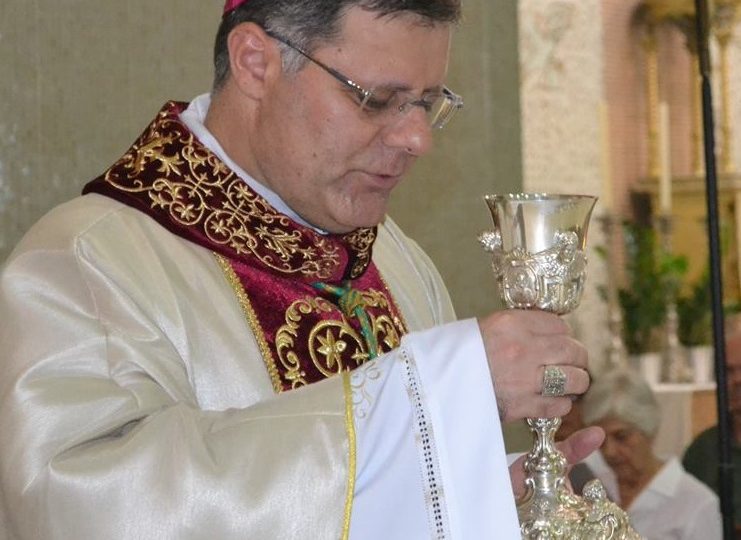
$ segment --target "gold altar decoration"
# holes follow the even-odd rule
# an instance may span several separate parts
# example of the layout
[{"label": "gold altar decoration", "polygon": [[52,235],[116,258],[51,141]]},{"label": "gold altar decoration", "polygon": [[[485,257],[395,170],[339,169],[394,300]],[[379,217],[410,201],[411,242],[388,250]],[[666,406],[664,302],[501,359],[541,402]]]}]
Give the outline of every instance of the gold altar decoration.
[{"label": "gold altar decoration", "polygon": [[[633,188],[634,192],[650,196],[653,218],[657,226],[662,219],[674,218],[671,230],[673,249],[690,258],[689,278],[698,277],[702,271],[706,239],[703,225],[706,219],[705,195],[705,169],[703,147],[701,85],[696,37],[695,0],[642,0],[633,18],[641,34],[645,65],[647,156],[646,174]],[[727,238],[732,240],[724,250],[724,300],[737,303],[741,290],[741,178],[733,157],[734,140],[731,81],[731,70],[735,67],[730,59],[731,46],[741,18],[741,0],[709,0],[709,32],[714,60],[712,77],[718,89],[716,147],[718,154],[718,184],[721,223],[726,224]],[[666,80],[670,80],[672,64],[659,63],[659,52],[672,29],[679,30],[684,39],[690,63],[686,100],[677,95],[677,88],[665,88]],[[684,149],[689,157],[688,170],[679,174],[664,170],[667,162],[662,163],[662,131],[673,131],[669,141]],[[681,121],[686,116],[690,126],[680,133],[681,123],[670,129],[670,122],[662,123],[659,110],[668,109],[669,103],[662,102],[672,95],[671,104],[679,113],[668,116]],[[661,195],[661,173],[667,174],[674,207],[667,210],[655,204]]]},{"label": "gold altar decoration", "polygon": [[[694,0],[645,0],[642,6],[645,12],[646,32],[644,47],[646,56],[647,97],[648,101],[649,177],[657,177],[659,168],[658,124],[659,90],[658,49],[656,29],[661,25],[666,24],[676,27],[684,34],[691,59],[694,84],[689,88],[692,122],[691,135],[692,166],[693,174],[701,177],[704,173],[702,133],[701,98],[695,26],[695,11]],[[728,59],[728,47],[733,35],[733,31],[741,16],[741,0],[710,0],[710,30],[718,45],[719,66],[720,108],[719,173],[728,174],[736,172],[732,154],[733,138],[731,117],[730,66]]]},{"label": "gold altar decoration", "polygon": [[732,148],[733,137],[730,114],[731,101],[729,71],[728,47],[733,36],[733,30],[738,22],[741,15],[741,0],[716,0],[714,4],[715,8],[713,15],[713,33],[717,40],[719,48],[720,76],[722,113],[721,120],[720,173],[731,173],[735,171],[735,165],[733,161]]}]

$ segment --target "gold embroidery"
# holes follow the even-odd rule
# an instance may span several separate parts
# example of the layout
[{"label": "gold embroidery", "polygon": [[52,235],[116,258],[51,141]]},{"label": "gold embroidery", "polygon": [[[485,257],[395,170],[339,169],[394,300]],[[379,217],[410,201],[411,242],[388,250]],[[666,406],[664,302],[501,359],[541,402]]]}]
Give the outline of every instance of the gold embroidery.
[{"label": "gold embroidery", "polygon": [[274,391],[277,393],[283,392],[277,367],[271,351],[245,290],[236,274],[227,259],[218,254],[214,254],[227,280],[234,291],[237,297],[243,312],[257,341],[272,383]]},{"label": "gold embroidery", "polygon": [[305,299],[294,302],[287,310],[285,316],[286,323],[278,331],[275,338],[278,357],[281,363],[286,369],[284,376],[291,384],[292,389],[308,384],[305,377],[306,373],[301,368],[301,361],[298,355],[292,350],[295,344],[295,340],[298,336],[299,324],[303,316],[316,312],[328,313],[332,311],[332,304],[321,299]]},{"label": "gold embroidery", "polygon": [[348,234],[344,237],[347,242],[357,250],[357,259],[350,273],[350,279],[354,279],[361,275],[370,262],[372,247],[376,238],[376,234],[375,229],[359,229]]},{"label": "gold embroidery", "polygon": [[348,470],[347,485],[342,540],[348,540],[349,536],[352,508],[354,500],[357,455],[356,440],[356,435],[353,417],[353,405],[352,392],[349,373],[343,373],[343,385],[345,404],[345,418],[346,430],[348,441]]},{"label": "gold embroidery", "polygon": [[[317,333],[317,335],[311,336],[319,341],[321,346],[316,350],[326,358],[326,365],[331,369],[335,366],[341,366],[341,358],[347,344],[343,341],[337,341],[332,333],[331,329],[327,329],[326,335],[323,337]],[[317,330],[322,331],[325,329],[318,325]]]},{"label": "gold embroidery", "polygon": [[395,328],[399,328],[403,336],[408,333],[409,329],[404,318],[400,305],[394,298],[392,291],[387,282],[383,276],[379,271],[378,275],[386,290],[388,294],[388,297],[391,301],[391,305],[396,306],[398,310],[398,314],[394,314],[393,323]]},{"label": "gold embroidery", "polygon": [[[345,352],[350,346],[353,352],[349,356],[357,364],[363,364],[370,356],[366,349],[366,344],[361,335],[354,330],[343,316],[341,321],[329,320],[318,323],[311,331],[308,342],[311,359],[313,364],[326,378],[350,368],[342,358],[349,358]],[[351,345],[345,340],[351,340]]]},{"label": "gold embroidery", "polygon": [[[322,320],[312,328],[306,343],[312,363],[326,378],[348,369],[347,360],[352,360],[357,366],[369,360],[369,354],[365,340],[350,324],[345,316],[341,315],[340,319]],[[320,319],[322,314],[332,313],[337,308],[331,302],[319,297],[306,297],[293,303],[286,311],[285,324],[281,326],[276,335],[276,347],[279,361],[286,371],[284,375],[294,389],[307,384],[306,374],[301,368],[300,358],[296,351],[297,345],[296,341],[303,318],[308,315],[318,315]],[[388,315],[382,315],[375,317],[369,313],[372,331],[379,343],[383,342],[386,346],[384,350],[390,350],[400,345],[400,333],[404,328],[395,324]],[[365,306],[388,310],[388,300],[382,292],[371,289],[362,293],[362,300]]]},{"label": "gold embroidery", "polygon": [[400,339],[396,328],[404,328],[394,324],[388,316],[384,315],[378,318],[374,327],[374,331],[376,331],[378,337],[385,336],[383,342],[386,346],[385,350],[390,350],[397,347],[400,343]]},{"label": "gold embroidery", "polygon": [[[175,222],[187,227],[200,226],[211,242],[230,247],[238,254],[251,253],[268,267],[283,273],[296,273],[314,277],[320,280],[329,279],[340,262],[339,248],[324,237],[304,235],[298,230],[292,230],[292,223],[288,217],[278,213],[233,173],[212,153],[194,142],[193,136],[182,129],[179,123],[170,119],[162,113],[160,122],[155,122],[142,138],[143,143],[133,146],[105,176],[105,181],[120,190],[131,193],[147,193],[152,207],[165,209]],[[368,252],[359,254],[367,263],[372,245],[367,239],[376,237],[372,231],[361,230],[355,233],[355,242]],[[158,172],[158,176],[151,184],[131,178],[142,174],[145,170]],[[225,200],[216,204],[213,194],[224,194]]]}]

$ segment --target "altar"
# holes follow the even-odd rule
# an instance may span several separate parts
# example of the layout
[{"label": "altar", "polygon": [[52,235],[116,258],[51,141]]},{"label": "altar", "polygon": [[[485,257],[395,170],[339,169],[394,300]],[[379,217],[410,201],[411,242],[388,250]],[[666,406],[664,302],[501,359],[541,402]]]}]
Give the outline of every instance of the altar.
[{"label": "altar", "polygon": [[717,423],[716,386],[714,382],[710,383],[673,384],[667,383],[659,383],[651,386],[655,394],[661,411],[661,423],[654,442],[654,452],[661,457],[677,456],[681,459],[683,452],[697,434]]}]

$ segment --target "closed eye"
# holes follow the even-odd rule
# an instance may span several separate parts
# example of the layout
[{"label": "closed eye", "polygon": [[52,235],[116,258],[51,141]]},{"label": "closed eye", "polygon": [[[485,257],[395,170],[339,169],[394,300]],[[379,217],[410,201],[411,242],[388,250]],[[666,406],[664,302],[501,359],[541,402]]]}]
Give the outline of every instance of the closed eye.
[{"label": "closed eye", "polygon": [[382,112],[387,110],[392,106],[395,101],[398,101],[398,93],[393,91],[384,91],[374,90],[366,97],[364,99],[361,104],[364,110],[372,113],[375,112]]}]

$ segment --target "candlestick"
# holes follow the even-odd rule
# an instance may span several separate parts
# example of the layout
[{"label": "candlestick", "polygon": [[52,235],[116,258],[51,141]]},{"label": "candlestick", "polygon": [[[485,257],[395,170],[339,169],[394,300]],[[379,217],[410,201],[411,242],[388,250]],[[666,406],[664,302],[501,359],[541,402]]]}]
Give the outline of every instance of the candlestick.
[{"label": "candlestick", "polygon": [[605,284],[607,292],[609,341],[606,351],[607,369],[627,368],[628,362],[628,355],[623,339],[623,319],[619,300],[618,285],[619,277],[617,273],[619,266],[616,250],[616,241],[620,239],[622,223],[620,217],[612,213],[602,215],[599,219],[603,228],[607,246],[607,259]]},{"label": "candlestick", "polygon": [[612,214],[613,210],[613,191],[610,161],[610,144],[609,121],[609,107],[603,100],[599,107],[600,118],[601,165],[602,181],[602,192],[600,200],[603,214],[608,215]]},{"label": "candlestick", "polygon": [[[667,287],[666,310],[666,318],[664,326],[663,362],[664,366],[662,380],[671,383],[683,383],[690,382],[693,376],[678,337],[678,316],[676,302],[677,283],[673,282]],[[672,253],[672,244],[671,240],[672,234],[673,219],[668,213],[658,216],[658,226],[663,253],[668,254]],[[676,280],[676,276],[670,279]]]},{"label": "candlestick", "polygon": [[670,128],[669,111],[667,103],[662,101],[659,105],[659,117],[660,123],[659,138],[660,142],[659,146],[660,154],[659,185],[659,207],[661,215],[670,215],[672,207],[671,192],[671,166],[670,143]]}]

